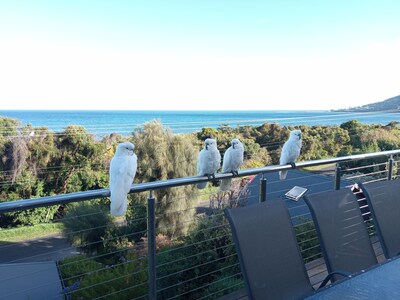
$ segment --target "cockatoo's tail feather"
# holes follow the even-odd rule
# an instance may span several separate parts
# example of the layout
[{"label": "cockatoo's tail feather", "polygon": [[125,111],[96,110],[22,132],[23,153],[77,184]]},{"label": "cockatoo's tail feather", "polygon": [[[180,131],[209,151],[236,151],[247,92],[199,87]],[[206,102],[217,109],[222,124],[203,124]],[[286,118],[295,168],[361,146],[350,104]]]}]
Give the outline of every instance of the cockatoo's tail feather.
[{"label": "cockatoo's tail feather", "polygon": [[201,182],[203,183],[198,183],[197,186],[198,189],[204,189],[207,185],[208,182]]},{"label": "cockatoo's tail feather", "polygon": [[230,188],[232,179],[230,178],[226,179],[222,179],[221,181],[220,188],[221,191],[228,191]]},{"label": "cockatoo's tail feather", "polygon": [[279,171],[279,176],[280,180],[282,180],[286,179],[286,178],[288,171],[286,170],[282,170],[284,171]]}]

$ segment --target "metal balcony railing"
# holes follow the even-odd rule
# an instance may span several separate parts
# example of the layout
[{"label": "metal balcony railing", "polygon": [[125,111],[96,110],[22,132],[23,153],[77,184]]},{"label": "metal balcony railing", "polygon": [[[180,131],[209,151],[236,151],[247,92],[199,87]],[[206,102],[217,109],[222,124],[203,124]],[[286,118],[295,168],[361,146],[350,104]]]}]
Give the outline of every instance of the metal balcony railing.
[{"label": "metal balcony railing", "polygon": [[[234,201],[235,205],[242,205],[247,202],[264,201],[269,198],[268,187],[270,183],[264,174],[291,169],[290,165],[279,166],[271,165],[267,167],[239,170],[239,177],[243,177],[262,174],[259,182],[251,182],[260,186],[259,192],[253,193],[246,191],[249,185],[241,185],[240,191],[226,195],[212,189],[200,195],[203,201],[198,200],[191,206],[181,209],[181,204],[187,200],[184,196],[177,196],[173,199],[166,199],[167,203],[159,203],[155,197],[158,191],[193,185],[200,182],[209,181],[207,177],[187,177],[132,185],[130,192],[137,201],[132,199],[128,218],[110,219],[107,207],[102,199],[109,197],[109,189],[102,189],[0,203],[0,215],[42,207],[74,205],[75,212],[56,221],[66,224],[63,234],[59,238],[66,243],[62,248],[50,247],[50,251],[35,253],[27,245],[28,253],[21,258],[1,262],[8,264],[48,260],[60,253],[57,260],[60,278],[53,278],[54,282],[61,280],[63,289],[58,299],[128,299],[214,299],[241,289],[243,285],[238,261],[228,225],[224,218],[222,208]],[[400,154],[400,150],[388,151],[301,162],[296,163],[296,168],[303,168],[336,163],[335,175],[326,179],[331,189],[340,189],[344,178],[349,182],[384,180],[397,178],[398,161],[395,157]],[[324,269],[316,233],[308,211],[303,203],[289,208],[294,220],[295,229],[303,256],[309,267],[309,273],[315,285],[323,275]],[[387,162],[355,167],[343,167],[343,163],[378,158],[390,157]],[[164,234],[169,228],[178,225],[186,229],[172,235]],[[7,243],[0,243],[0,253],[10,251],[15,245]],[[13,276],[1,275],[0,285],[6,285]],[[216,174],[215,181],[234,176],[231,174]],[[23,289],[18,289],[6,295],[11,299],[17,296]],[[216,203],[223,203],[210,210],[208,206],[210,199]],[[45,247],[48,240],[28,241]],[[320,184],[315,180],[320,175],[308,175],[312,184]],[[21,277],[40,276],[40,273],[32,273],[26,272]],[[161,204],[170,206],[168,212],[160,211]],[[170,217],[177,217],[174,223],[167,223]],[[35,289],[46,289],[46,285],[37,285]],[[367,223],[369,213],[367,209],[364,215]],[[199,208],[206,208],[207,213],[201,213]],[[369,231],[374,234],[372,223]]]}]

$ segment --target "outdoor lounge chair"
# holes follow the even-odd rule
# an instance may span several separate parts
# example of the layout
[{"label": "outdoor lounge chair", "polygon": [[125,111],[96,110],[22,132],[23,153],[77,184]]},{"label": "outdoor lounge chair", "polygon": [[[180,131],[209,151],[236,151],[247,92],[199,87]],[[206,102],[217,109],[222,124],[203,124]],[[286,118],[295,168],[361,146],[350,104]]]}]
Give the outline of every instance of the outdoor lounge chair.
[{"label": "outdoor lounge chair", "polygon": [[400,180],[391,180],[389,181],[383,181],[364,184],[360,183],[359,184],[367,200],[382,248],[386,258],[391,258],[400,254]]},{"label": "outdoor lounge chair", "polygon": [[239,208],[224,210],[231,226],[233,238],[235,243],[249,299],[301,299],[313,293],[314,290],[309,280],[287,209],[282,200],[274,200]]},{"label": "outdoor lounge chair", "polygon": [[[328,272],[339,271],[351,273],[356,273],[373,266],[378,263],[358,204],[357,199],[350,189],[341,189],[343,190],[331,191],[306,195],[305,200],[310,209],[321,245],[321,249],[324,257]],[[333,280],[338,280],[337,276],[333,276]]]}]

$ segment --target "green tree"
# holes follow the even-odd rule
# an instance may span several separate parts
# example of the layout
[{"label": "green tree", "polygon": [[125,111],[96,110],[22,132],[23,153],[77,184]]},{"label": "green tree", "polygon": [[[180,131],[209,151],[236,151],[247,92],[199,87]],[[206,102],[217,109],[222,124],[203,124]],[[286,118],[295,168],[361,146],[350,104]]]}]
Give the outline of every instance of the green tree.
[{"label": "green tree", "polygon": [[[196,175],[197,171],[197,157],[199,149],[193,145],[195,144],[190,135],[175,135],[168,129],[163,127],[161,123],[157,121],[153,121],[144,124],[143,128],[134,131],[133,142],[135,145],[135,151],[138,157],[138,168],[136,181],[141,182],[145,182],[170,179]],[[157,225],[159,232],[172,236],[185,233],[195,213],[195,203],[197,199],[197,190],[194,185],[177,187],[153,191],[157,201],[157,213],[160,217],[157,220]]]},{"label": "green tree", "polygon": [[70,125],[58,136],[55,142],[57,148],[57,152],[49,164],[50,168],[57,170],[57,172],[49,173],[46,182],[48,189],[53,189],[55,193],[77,192],[77,191],[93,189],[106,187],[108,178],[106,171],[107,161],[105,154],[106,150],[104,144],[95,140],[94,136],[88,133],[83,126]]}]

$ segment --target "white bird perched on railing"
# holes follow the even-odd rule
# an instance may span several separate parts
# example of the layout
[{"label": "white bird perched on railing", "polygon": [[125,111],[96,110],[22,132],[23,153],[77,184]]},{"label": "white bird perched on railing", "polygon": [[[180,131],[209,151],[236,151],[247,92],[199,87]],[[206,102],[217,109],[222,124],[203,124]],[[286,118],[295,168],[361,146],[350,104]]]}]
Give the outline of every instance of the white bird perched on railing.
[{"label": "white bird perched on railing", "polygon": [[127,195],[129,192],[137,170],[137,157],[134,153],[134,145],[129,142],[126,142],[118,144],[115,154],[111,161],[109,170],[110,182],[110,211],[113,216],[120,216],[126,213],[127,207]]},{"label": "white bird perched on railing", "polygon": [[[217,147],[217,143],[215,139],[209,138],[205,140],[205,144],[204,148],[200,152],[198,158],[198,163],[197,167],[198,171],[198,176],[206,176],[210,179],[215,178],[215,174],[220,167],[221,156]],[[207,182],[202,182],[197,184],[198,189],[203,189],[207,186]]]},{"label": "white bird perched on railing", "polygon": [[[222,169],[222,173],[226,173],[230,172],[234,175],[238,176],[238,170],[243,162],[244,150],[243,144],[241,143],[239,139],[234,138],[231,142],[231,146],[227,149],[224,155]],[[232,178],[221,179],[220,191],[225,191],[229,190],[231,184]]]},{"label": "white bird perched on railing", "polygon": [[[284,146],[283,146],[280,158],[280,165],[291,164],[294,169],[295,167],[295,162],[299,156],[302,145],[301,132],[301,130],[294,130],[290,132],[290,134],[289,139],[285,142]],[[287,175],[288,170],[284,170],[279,172],[280,181],[281,180],[285,179]]]}]

